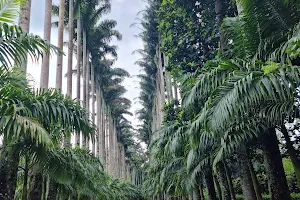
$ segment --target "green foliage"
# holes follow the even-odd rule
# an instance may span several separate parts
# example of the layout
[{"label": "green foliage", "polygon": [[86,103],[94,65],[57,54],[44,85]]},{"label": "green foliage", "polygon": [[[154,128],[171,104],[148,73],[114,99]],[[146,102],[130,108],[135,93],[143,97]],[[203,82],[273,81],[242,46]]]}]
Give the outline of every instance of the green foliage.
[{"label": "green foliage", "polygon": [[24,0],[4,0],[0,2],[0,23],[6,23],[13,24],[18,17],[19,15],[18,11],[20,7],[22,2],[24,2]]},{"label": "green foliage", "polygon": [[[242,145],[255,149],[260,148],[259,144],[261,135],[271,127],[279,127],[286,123],[287,119],[291,120],[298,117],[298,110],[295,106],[295,99],[299,98],[297,92],[299,85],[299,25],[300,13],[299,6],[293,1],[286,2],[282,1],[238,0],[235,5],[228,1],[211,1],[163,0],[157,8],[160,48],[169,58],[169,62],[165,70],[170,71],[174,79],[179,80],[183,99],[182,105],[167,104],[164,108],[164,125],[154,134],[158,137],[150,145],[152,159],[147,172],[147,178],[144,184],[144,190],[148,189],[148,197],[166,193],[173,197],[181,196],[185,197],[199,184],[204,182],[202,178],[208,168],[215,169],[219,162],[227,162]],[[267,192],[267,178],[268,172],[258,169],[258,179],[263,191]],[[143,114],[150,115],[154,104],[143,104]],[[284,160],[289,182],[296,183],[290,175],[291,164]],[[147,76],[142,78],[150,89],[151,79]],[[239,175],[235,175],[235,184],[239,185]],[[226,52],[219,51],[218,43]],[[236,5],[241,6],[237,14]],[[221,11],[216,10],[217,6],[221,6]],[[154,43],[146,40],[150,46]]]}]

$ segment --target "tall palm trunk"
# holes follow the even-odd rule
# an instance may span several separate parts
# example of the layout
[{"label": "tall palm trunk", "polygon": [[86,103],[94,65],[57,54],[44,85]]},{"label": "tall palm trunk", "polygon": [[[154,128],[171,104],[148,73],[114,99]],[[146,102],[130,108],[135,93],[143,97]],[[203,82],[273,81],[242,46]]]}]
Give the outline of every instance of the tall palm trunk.
[{"label": "tall palm trunk", "polygon": [[[19,25],[22,29],[25,32],[29,32],[30,28],[30,24],[31,10],[31,0],[28,0],[23,2],[20,8]],[[27,70],[27,58],[23,60],[21,67],[24,71],[26,74]]]},{"label": "tall palm trunk", "polygon": [[111,127],[112,127],[112,121],[109,115],[108,122],[108,126],[109,142],[109,147],[108,156],[109,160],[108,173],[109,171],[112,175],[113,173],[113,153],[114,145],[114,141],[113,141],[114,139]]},{"label": "tall palm trunk", "polygon": [[82,54],[81,45],[81,34],[82,30],[81,23],[81,11],[79,6],[79,11],[77,22],[77,93],[76,97],[79,101],[81,97],[81,58]]},{"label": "tall palm trunk", "polygon": [[256,173],[255,173],[251,159],[249,157],[248,164],[249,169],[251,176],[252,180],[256,195],[257,200],[262,200],[262,196],[260,187]]},{"label": "tall palm trunk", "polygon": [[236,200],[236,196],[232,180],[231,173],[231,172],[228,166],[225,162],[223,162],[224,166],[227,179],[227,181],[229,188],[231,196],[231,198],[232,200]]},{"label": "tall palm trunk", "polygon": [[24,173],[23,182],[22,198],[22,200],[27,200],[28,190],[28,179],[29,175],[28,177],[29,173],[29,159],[27,155],[26,154],[25,159]]},{"label": "tall palm trunk", "polygon": [[73,57],[73,52],[74,44],[73,46],[74,30],[74,11],[73,4],[74,4],[73,0],[70,0],[69,3],[69,23],[68,21],[69,27],[69,35],[68,52],[68,64],[67,81],[67,93],[71,98],[72,96],[72,77]]},{"label": "tall palm trunk", "polygon": [[101,141],[99,140],[103,139],[101,137],[102,130],[101,119],[102,118],[101,113],[101,101],[100,90],[99,92],[100,88],[101,87],[97,87],[96,90],[96,97],[97,109],[96,113],[97,117],[97,121],[98,135],[97,133],[95,143],[97,143],[97,146],[96,153],[99,159],[101,159],[101,161],[103,161],[102,158],[103,156],[101,150]]},{"label": "tall palm trunk", "polygon": [[219,28],[220,40],[220,44],[221,54],[224,55],[226,49],[226,45],[225,38],[223,31],[221,30],[221,26],[223,18],[224,18],[223,11],[223,4],[224,0],[217,0],[215,1],[215,5],[216,19],[217,25]]},{"label": "tall palm trunk", "polygon": [[[44,39],[50,42],[51,36],[51,25],[52,7],[52,0],[46,0],[45,3],[45,10],[44,29]],[[49,54],[45,53],[44,52],[43,58],[41,71],[40,82],[40,87],[46,89],[48,89],[49,85],[49,67],[50,61]]]},{"label": "tall palm trunk", "polygon": [[57,195],[58,191],[58,189],[57,185],[54,181],[50,180],[49,187],[49,193],[47,199],[50,200],[56,200]]},{"label": "tall palm trunk", "polygon": [[86,93],[86,108],[89,112],[90,104],[90,68],[89,55],[89,51],[87,50],[86,71],[86,89],[85,87]]},{"label": "tall palm trunk", "polygon": [[29,195],[29,199],[32,200],[41,200],[42,196],[43,188],[43,177],[41,173],[40,172],[36,172],[38,173],[34,175],[34,185],[32,190]]},{"label": "tall palm trunk", "polygon": [[[90,115],[90,68],[89,55],[89,51],[87,50],[86,71],[86,109],[89,113]],[[86,138],[85,140],[86,144],[85,144],[87,149],[89,149],[89,138]]]},{"label": "tall palm trunk", "polygon": [[239,163],[239,171],[240,173],[241,183],[243,194],[245,199],[250,200],[257,200],[256,195],[251,175],[248,164],[249,162],[249,157],[245,147],[241,147],[238,153],[237,152]]},{"label": "tall palm trunk", "polygon": [[[79,5],[79,8],[77,22],[77,88],[76,92],[77,92],[76,96],[77,100],[80,100],[81,98],[81,58],[82,54],[81,43],[81,34],[82,30],[81,19],[81,9]],[[79,147],[80,145],[80,132],[77,132],[75,135],[75,145]]]},{"label": "tall palm trunk", "polygon": [[[91,90],[92,104],[92,121],[95,125],[95,80],[94,71],[94,67],[91,62],[91,88],[92,92]],[[95,136],[92,140],[92,152],[94,156],[96,152],[96,147]]]},{"label": "tall palm trunk", "polygon": [[222,162],[219,162],[217,165],[217,174],[221,189],[222,200],[231,200],[231,196],[227,180],[225,168]]},{"label": "tall palm trunk", "polygon": [[103,158],[103,163],[107,163],[107,160],[106,149],[108,142],[107,144],[106,130],[105,125],[106,127],[105,110],[105,106],[103,97],[102,93],[100,93],[101,97],[101,128],[102,132],[100,133],[102,138],[102,141],[100,137],[100,145],[101,143],[100,148],[101,148],[100,150],[102,153],[103,157],[102,160]]},{"label": "tall palm trunk", "polygon": [[262,147],[267,176],[268,176],[268,180],[271,198],[273,200],[291,200],[290,192],[288,187],[286,178],[283,166],[281,155],[279,149],[275,128],[271,128],[263,135],[262,142]]},{"label": "tall palm trunk", "polygon": [[200,194],[199,187],[196,187],[193,191],[193,200],[200,200]]},{"label": "tall palm trunk", "polygon": [[[59,16],[58,33],[58,49],[59,47],[62,51],[63,49],[63,44],[64,26],[65,8],[65,0],[60,0],[59,11]],[[57,56],[57,60],[56,77],[56,85],[55,87],[60,90],[62,89],[62,83],[63,59],[63,55],[59,54]]]},{"label": "tall palm trunk", "polygon": [[[82,65],[83,71],[83,105],[85,108],[87,103],[86,94],[86,74],[87,58],[87,49],[86,40],[87,40],[86,36],[86,32],[87,31],[83,30],[83,67]],[[86,137],[83,136],[82,139],[82,146],[83,148],[87,148],[86,143]]]},{"label": "tall palm trunk", "polygon": [[214,183],[212,171],[210,167],[208,167],[204,173],[204,178],[206,185],[207,192],[208,198],[210,200],[217,200],[217,199]]}]

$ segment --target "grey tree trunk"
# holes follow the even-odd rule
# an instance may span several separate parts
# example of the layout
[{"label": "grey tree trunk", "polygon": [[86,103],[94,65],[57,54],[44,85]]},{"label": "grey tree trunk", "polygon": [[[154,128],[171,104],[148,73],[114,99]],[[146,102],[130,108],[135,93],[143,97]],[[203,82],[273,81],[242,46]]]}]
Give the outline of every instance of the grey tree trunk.
[{"label": "grey tree trunk", "polygon": [[[89,52],[87,49],[87,58],[86,63],[87,61],[86,68],[86,109],[89,113],[90,116],[90,67],[89,56]],[[85,143],[87,149],[89,149],[89,145],[90,143],[88,138],[86,138],[85,141],[86,145]]]},{"label": "grey tree trunk", "polygon": [[[94,67],[91,62],[91,90],[92,106],[92,121],[95,125],[95,82]],[[92,140],[92,152],[94,156],[96,152],[96,147],[95,136]]]},{"label": "grey tree trunk", "polygon": [[101,161],[103,162],[102,157],[103,159],[103,156],[101,150],[101,143],[100,139],[102,139],[101,136],[102,131],[101,122],[101,117],[102,119],[101,112],[101,101],[100,90],[99,92],[100,88],[101,87],[97,87],[96,90],[96,97],[97,109],[96,113],[97,117],[97,122],[98,134],[97,132],[95,143],[97,143],[96,154]]},{"label": "grey tree trunk", "polygon": [[231,195],[231,199],[234,200],[236,200],[236,196],[232,180],[230,168],[229,170],[228,165],[224,162],[223,161],[224,166],[227,179],[228,187],[229,185],[229,190]]},{"label": "grey tree trunk", "polygon": [[77,93],[76,97],[79,101],[81,97],[81,58],[82,54],[81,43],[81,31],[82,33],[81,21],[80,6],[79,8],[79,12],[77,22]]},{"label": "grey tree trunk", "polygon": [[196,187],[193,192],[193,200],[201,200],[200,197],[200,192],[198,187]]},{"label": "grey tree trunk", "polygon": [[112,174],[113,174],[113,168],[112,170],[113,164],[113,157],[112,159],[113,151],[113,145],[114,147],[113,138],[114,140],[111,128],[112,121],[111,120],[109,115],[107,122],[108,120],[108,136],[109,140],[108,155],[108,172]]},{"label": "grey tree trunk", "polygon": [[[82,65],[83,69],[83,105],[85,108],[87,104],[86,93],[86,75],[87,59],[87,55],[86,38],[86,32],[84,29],[83,34],[83,67]],[[82,146],[83,148],[87,148],[86,141],[87,140],[86,137],[82,136]]]},{"label": "grey tree trunk", "polygon": [[228,184],[226,175],[225,168],[222,162],[219,162],[216,167],[217,168],[217,172],[218,180],[220,184],[221,192],[222,196],[222,200],[231,200],[231,196]]},{"label": "grey tree trunk", "polygon": [[38,173],[34,175],[34,185],[32,190],[29,195],[29,199],[32,200],[41,200],[42,196],[43,187],[42,189],[43,181],[43,177],[41,173],[39,171]]},{"label": "grey tree trunk", "polygon": [[[77,22],[77,85],[76,96],[77,100],[80,100],[81,98],[81,58],[82,54],[81,41],[81,34],[82,30],[81,23],[81,16],[80,5],[78,13],[79,11]],[[75,145],[79,147],[80,147],[80,132],[76,132],[78,133],[75,133]]]},{"label": "grey tree trunk", "polygon": [[87,49],[86,45],[87,41],[86,41],[87,39],[86,32],[84,29],[83,34],[83,106],[85,107],[87,102],[86,97],[86,76],[87,60]]},{"label": "grey tree trunk", "polygon": [[225,38],[223,31],[221,30],[221,26],[223,18],[224,18],[223,11],[223,1],[225,0],[216,0],[215,3],[216,20],[217,24],[219,28],[220,42],[221,54],[224,55],[226,49],[226,45]]},{"label": "grey tree trunk", "polygon": [[[59,16],[58,33],[58,45],[57,45],[62,51],[63,49],[63,44],[64,26],[65,8],[65,0],[60,0],[59,11]],[[55,87],[60,90],[62,89],[62,83],[63,59],[63,55],[58,54],[57,56],[57,60],[56,77],[56,85]]]},{"label": "grey tree trunk", "polygon": [[175,100],[179,100],[178,95],[178,86],[176,82],[176,81],[175,79],[173,83],[174,89],[174,93],[175,95],[174,96]]},{"label": "grey tree trunk", "polygon": [[249,170],[249,164],[248,166],[249,161],[249,157],[247,151],[245,147],[241,147],[239,150],[238,154],[237,152],[239,163],[239,170],[241,181],[241,185],[243,193],[245,199],[250,200],[257,200],[256,195],[254,187],[252,180],[251,174]]},{"label": "grey tree trunk", "polygon": [[107,160],[106,151],[107,142],[106,137],[107,139],[106,135],[105,124],[106,126],[105,119],[105,113],[104,100],[101,92],[100,91],[101,107],[101,124],[100,141],[100,154],[102,154],[102,160],[104,164],[108,161],[105,160]]},{"label": "grey tree trunk", "polygon": [[56,200],[57,192],[58,194],[58,189],[56,183],[54,181],[50,180],[49,187],[49,193],[47,199],[50,200]]},{"label": "grey tree trunk", "polygon": [[256,173],[255,173],[251,159],[249,157],[248,163],[249,169],[251,176],[252,180],[256,195],[257,200],[262,200],[262,196],[260,187]]},{"label": "grey tree trunk", "polygon": [[[23,31],[28,33],[30,29],[30,25],[31,9],[31,0],[27,0],[21,4],[20,10],[19,23],[18,25],[22,28]],[[22,62],[21,67],[26,74],[27,72],[27,58]]]},{"label": "grey tree trunk", "polygon": [[86,71],[86,89],[85,87],[86,91],[86,108],[89,112],[90,102],[90,68],[89,55],[89,51],[87,50]]},{"label": "grey tree trunk", "polygon": [[[44,29],[44,39],[50,42],[51,36],[51,25],[52,7],[52,0],[46,0],[45,3],[45,10]],[[50,54],[44,53],[43,58],[41,71],[40,82],[40,88],[47,89],[48,89],[49,85],[49,66],[50,62],[49,55]]]},{"label": "grey tree trunk", "polygon": [[268,180],[271,198],[273,200],[291,200],[290,192],[288,187],[286,178],[283,166],[281,155],[279,149],[275,128],[270,128],[267,133],[264,134],[262,140],[262,147],[267,176],[268,176]]},{"label": "grey tree trunk", "polygon": [[72,80],[73,74],[72,76],[73,60],[73,50],[74,46],[73,42],[74,36],[74,12],[73,14],[74,7],[73,9],[74,0],[69,0],[69,23],[68,21],[69,29],[69,35],[68,52],[68,64],[67,81],[67,93],[71,98],[72,96]]},{"label": "grey tree trunk", "polygon": [[204,173],[204,178],[206,185],[207,195],[209,200],[217,200],[217,198],[215,189],[213,176],[212,172],[211,167],[208,167]]}]

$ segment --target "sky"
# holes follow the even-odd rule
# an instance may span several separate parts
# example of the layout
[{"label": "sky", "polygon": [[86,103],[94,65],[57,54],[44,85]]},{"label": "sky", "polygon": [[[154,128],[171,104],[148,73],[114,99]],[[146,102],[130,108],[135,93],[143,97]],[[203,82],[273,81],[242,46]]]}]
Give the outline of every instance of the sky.
[{"label": "sky", "polygon": [[[140,90],[138,80],[136,76],[141,73],[139,67],[133,63],[141,57],[136,54],[132,54],[132,52],[143,47],[142,40],[134,36],[141,31],[136,27],[131,27],[129,26],[137,21],[137,13],[145,8],[146,4],[141,0],[112,0],[112,8],[111,13],[104,17],[107,19],[112,19],[116,20],[118,24],[116,28],[122,35],[122,40],[120,41],[113,40],[111,44],[118,46],[118,59],[114,66],[117,67],[123,68],[129,72],[131,76],[130,78],[126,78],[123,84],[126,87],[127,91],[124,96],[132,101],[132,107],[130,111],[133,113],[142,106],[135,100],[139,95]],[[45,0],[32,0],[30,32],[39,35],[43,37],[44,18],[45,4]],[[29,61],[28,72],[32,77],[34,86],[38,88],[40,80],[39,80],[41,68],[41,62],[35,63]],[[49,87],[55,87],[56,65],[56,55],[52,55],[50,61],[50,68]],[[52,28],[51,37],[51,43],[57,46],[57,37],[58,33],[57,28]],[[132,123],[135,127],[139,123],[135,116],[126,116]],[[63,63],[63,74],[67,73],[67,58],[65,55]],[[76,78],[74,75],[73,80],[73,98],[76,94]],[[63,80],[63,92],[66,93],[66,77]],[[53,0],[53,4],[58,5],[59,0]],[[67,41],[68,35],[66,32],[63,40]],[[67,56],[67,47],[64,47],[64,51]],[[55,16],[51,21],[58,21]],[[74,55],[74,67],[76,63],[76,59]]]}]

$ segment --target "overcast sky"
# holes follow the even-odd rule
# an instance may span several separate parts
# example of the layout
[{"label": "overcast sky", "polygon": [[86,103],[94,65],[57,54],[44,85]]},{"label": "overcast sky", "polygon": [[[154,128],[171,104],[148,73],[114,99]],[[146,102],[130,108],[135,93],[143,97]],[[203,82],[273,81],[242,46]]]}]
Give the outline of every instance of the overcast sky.
[{"label": "overcast sky", "polygon": [[[135,75],[139,74],[140,70],[138,66],[133,63],[139,59],[139,55],[132,55],[132,52],[143,47],[141,39],[134,37],[141,31],[137,28],[131,28],[130,25],[136,21],[137,13],[145,8],[146,4],[141,0],[112,0],[112,11],[106,18],[115,19],[118,23],[116,29],[120,31],[123,37],[122,41],[113,41],[112,44],[118,45],[118,59],[114,66],[126,69],[130,73],[131,77],[125,80],[124,84],[127,90],[128,90],[125,96],[132,101],[132,105],[131,112],[135,112],[140,106],[134,98],[138,97],[140,91],[138,81]],[[32,11],[30,28],[30,32],[37,34],[43,37],[44,15],[45,0],[32,0]],[[41,63],[31,63],[30,61],[28,68],[28,73],[31,74],[34,80],[35,86],[39,86],[40,69]],[[50,72],[49,87],[55,87],[56,58],[56,56],[52,55],[50,63]],[[51,43],[57,46],[57,28],[52,28]],[[128,116],[127,118],[132,121],[133,125],[137,125],[138,122],[135,116]],[[73,98],[76,94],[76,77],[73,77]],[[64,75],[67,71],[67,58],[64,57],[63,67],[64,71]],[[66,92],[66,78],[63,81],[63,91]],[[58,4],[58,0],[53,0],[53,4]],[[76,64],[76,60],[74,56],[74,65]],[[64,51],[67,52],[66,47],[64,47]],[[53,22],[58,19],[52,19]],[[67,40],[67,33],[65,39],[63,40]]]}]

